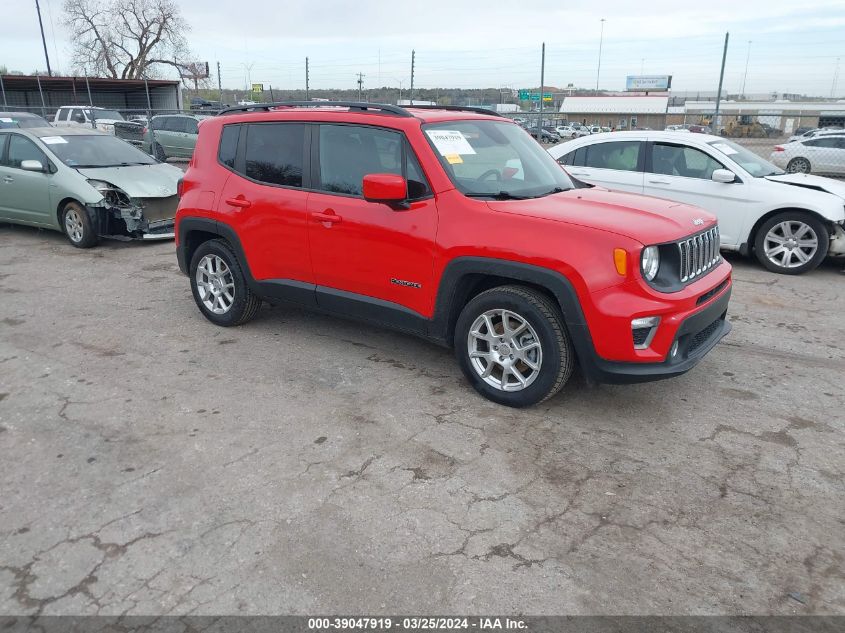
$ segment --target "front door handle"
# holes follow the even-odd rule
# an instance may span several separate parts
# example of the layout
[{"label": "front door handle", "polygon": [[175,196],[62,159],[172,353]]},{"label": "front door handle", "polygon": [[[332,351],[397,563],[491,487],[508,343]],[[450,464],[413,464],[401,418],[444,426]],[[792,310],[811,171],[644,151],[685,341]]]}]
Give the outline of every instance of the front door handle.
[{"label": "front door handle", "polygon": [[325,224],[342,223],[342,216],[336,215],[332,209],[327,209],[320,213],[312,213],[312,217],[317,221],[321,222]]},{"label": "front door handle", "polygon": [[4,177],[4,182],[9,183],[10,183],[14,181],[14,178],[8,175]]},{"label": "front door handle", "polygon": [[588,177],[590,175],[589,173],[572,171],[571,170],[570,174],[576,176],[584,176]]},{"label": "front door handle", "polygon": [[670,181],[661,179],[648,179],[648,182],[652,184],[671,184]]},{"label": "front door handle", "polygon": [[241,195],[234,198],[225,199],[225,201],[228,205],[239,208],[247,208],[251,206],[251,201],[247,200]]}]

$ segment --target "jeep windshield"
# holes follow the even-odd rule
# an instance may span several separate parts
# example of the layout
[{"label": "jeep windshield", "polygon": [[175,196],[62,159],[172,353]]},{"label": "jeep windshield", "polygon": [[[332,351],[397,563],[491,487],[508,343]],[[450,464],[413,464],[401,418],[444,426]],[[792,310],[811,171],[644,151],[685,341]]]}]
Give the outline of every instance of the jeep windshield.
[{"label": "jeep windshield", "polygon": [[466,196],[501,200],[535,198],[571,189],[575,187],[564,170],[530,135],[514,123],[485,120],[460,120],[422,125],[422,129],[434,151],[456,188]]},{"label": "jeep windshield", "polygon": [[135,165],[154,165],[157,161],[147,154],[127,142],[110,135],[67,135],[63,136],[58,135],[41,139],[44,144],[55,154],[57,158],[70,167],[77,168],[113,167]]}]

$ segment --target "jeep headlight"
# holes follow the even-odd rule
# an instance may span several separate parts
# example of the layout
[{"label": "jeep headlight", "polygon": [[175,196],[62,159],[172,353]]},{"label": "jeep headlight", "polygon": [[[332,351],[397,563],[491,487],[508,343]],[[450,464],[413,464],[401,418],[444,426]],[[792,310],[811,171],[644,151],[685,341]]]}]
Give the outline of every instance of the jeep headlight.
[{"label": "jeep headlight", "polygon": [[654,246],[648,246],[643,249],[641,257],[641,270],[644,278],[648,281],[652,281],[658,275],[660,260],[658,247]]}]

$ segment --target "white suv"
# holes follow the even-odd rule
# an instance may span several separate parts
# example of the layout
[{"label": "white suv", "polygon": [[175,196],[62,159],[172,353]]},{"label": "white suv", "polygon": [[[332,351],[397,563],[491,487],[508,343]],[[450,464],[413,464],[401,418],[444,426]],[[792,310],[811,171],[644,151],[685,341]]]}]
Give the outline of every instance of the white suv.
[{"label": "white suv", "polygon": [[113,134],[115,122],[126,120],[119,112],[98,107],[82,106],[63,106],[58,109],[54,118],[53,125],[60,127],[89,127]]},{"label": "white suv", "polygon": [[699,206],[718,217],[721,234],[721,249],[754,254],[767,269],[780,273],[798,274],[815,269],[826,255],[845,255],[845,182],[804,174],[786,174],[779,168],[732,141],[712,135],[649,131],[632,131],[597,135],[568,141],[547,150],[573,176],[585,182],[613,189],[649,195]]}]

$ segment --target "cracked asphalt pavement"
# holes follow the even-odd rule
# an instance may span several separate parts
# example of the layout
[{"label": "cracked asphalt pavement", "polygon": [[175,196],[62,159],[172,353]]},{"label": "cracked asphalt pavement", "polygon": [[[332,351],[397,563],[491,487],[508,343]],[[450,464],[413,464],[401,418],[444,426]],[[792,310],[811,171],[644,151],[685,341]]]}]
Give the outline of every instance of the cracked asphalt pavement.
[{"label": "cracked asphalt pavement", "polygon": [[177,268],[173,244],[105,242],[95,250],[74,250],[59,233],[0,226],[0,614],[304,614],[491,613],[504,614],[845,614],[845,393],[845,280],[834,262],[803,277],[778,276],[736,256],[731,335],[692,372],[676,380],[641,385],[589,387],[577,376],[557,397],[531,410],[512,410],[484,401],[467,386],[450,352],[416,338],[286,307],[264,307],[254,323],[224,330],[202,319]]}]

